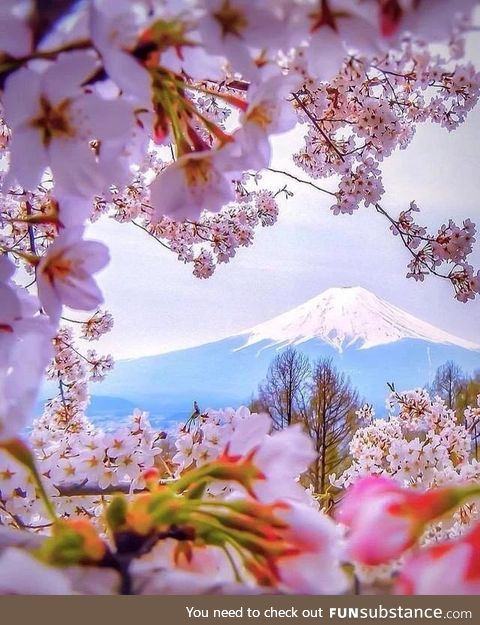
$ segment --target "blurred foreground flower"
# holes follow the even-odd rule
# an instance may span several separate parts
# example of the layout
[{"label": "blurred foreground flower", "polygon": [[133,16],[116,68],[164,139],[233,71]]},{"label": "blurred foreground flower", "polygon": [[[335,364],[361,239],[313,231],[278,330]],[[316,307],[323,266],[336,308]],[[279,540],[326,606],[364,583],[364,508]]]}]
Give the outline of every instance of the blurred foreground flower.
[{"label": "blurred foreground flower", "polygon": [[480,525],[477,524],[468,534],[456,540],[437,544],[421,550],[411,557],[403,568],[395,588],[396,594],[417,595],[480,595]]},{"label": "blurred foreground flower", "polygon": [[375,565],[388,562],[400,556],[417,542],[428,524],[455,509],[468,497],[479,493],[479,488],[475,486],[440,488],[422,492],[404,489],[391,479],[371,476],[360,480],[348,490],[337,515],[337,519],[346,525],[350,531],[347,543],[347,553],[353,560],[369,565]]}]

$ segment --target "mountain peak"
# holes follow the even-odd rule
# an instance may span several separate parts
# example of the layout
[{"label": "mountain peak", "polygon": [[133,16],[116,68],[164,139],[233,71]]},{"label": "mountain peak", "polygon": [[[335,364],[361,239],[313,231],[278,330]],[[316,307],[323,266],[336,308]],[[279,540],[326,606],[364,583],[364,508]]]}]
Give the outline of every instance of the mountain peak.
[{"label": "mountain peak", "polygon": [[450,334],[426,322],[421,320],[380,298],[363,287],[356,286],[332,287],[301,305],[272,319],[240,333],[248,339],[244,347],[266,341],[271,345],[283,346],[300,344],[315,339],[319,340],[330,345],[339,351],[352,347],[359,349],[366,349],[399,341],[403,339],[415,339],[440,344],[454,345],[471,350],[480,349],[480,345]]}]

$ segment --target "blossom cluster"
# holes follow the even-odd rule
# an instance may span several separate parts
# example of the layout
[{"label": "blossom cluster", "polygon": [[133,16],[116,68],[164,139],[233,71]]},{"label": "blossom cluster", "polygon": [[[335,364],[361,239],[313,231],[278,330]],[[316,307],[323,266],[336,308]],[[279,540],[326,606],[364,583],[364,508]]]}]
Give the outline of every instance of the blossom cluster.
[{"label": "blossom cluster", "polygon": [[[407,276],[422,281],[428,274],[439,275],[452,283],[457,300],[464,302],[475,297],[480,288],[480,276],[467,261],[475,239],[476,226],[468,218],[461,227],[451,221],[439,228],[436,235],[427,234],[426,229],[416,224],[413,213],[419,210],[414,202],[394,220],[380,204],[384,191],[381,164],[395,149],[406,149],[414,135],[417,124],[429,121],[452,131],[458,127],[478,101],[480,90],[480,74],[471,63],[459,65],[457,46],[450,46],[450,55],[446,58],[434,53],[425,45],[412,39],[405,42],[401,51],[392,50],[372,56],[353,55],[344,63],[340,72],[327,83],[318,84],[309,74],[308,63],[302,51],[295,58],[292,68],[303,76],[303,85],[290,96],[300,123],[306,127],[304,146],[293,156],[295,164],[314,179],[335,177],[339,179],[337,192],[319,188],[334,197],[333,214],[351,214],[361,206],[373,207],[390,221],[393,234],[399,235],[413,257],[409,264]],[[446,274],[441,272],[443,265],[449,266]]]},{"label": "blossom cluster", "polygon": [[[104,432],[95,428],[85,416],[76,415],[70,421],[70,427],[57,420],[55,424],[44,416],[35,422],[30,435],[30,441],[43,482],[60,517],[94,519],[99,523],[103,505],[108,494],[118,488],[128,491],[142,489],[145,485],[142,475],[145,470],[157,465],[164,471],[169,469],[161,455],[168,455],[165,450],[168,444],[165,433],[153,431],[144,412],[136,411],[131,416],[127,425],[115,432]],[[3,523],[15,527],[45,528],[51,526],[41,500],[31,482],[27,492],[20,485],[29,482],[27,473],[7,454],[1,453],[0,487]]]},{"label": "blossom cluster", "polygon": [[431,52],[428,47],[414,41],[407,41],[399,52],[390,50],[377,56],[351,56],[344,64],[340,72],[327,83],[316,84],[305,68],[302,56],[296,59],[294,69],[303,74],[304,85],[292,95],[292,103],[296,110],[300,122],[306,126],[305,146],[293,156],[295,163],[313,178],[328,178],[334,175],[341,178],[332,209],[334,213],[351,213],[362,204],[368,207],[379,203],[384,191],[380,168],[381,162],[396,149],[405,149],[413,137],[416,124],[428,121],[439,124],[451,131],[464,121],[467,114],[477,103],[480,91],[480,75],[471,64],[459,65],[454,58],[444,58]]},{"label": "blossom cluster", "polygon": [[[388,400],[389,414],[387,418],[376,418],[370,406],[364,407],[358,414],[364,425],[354,433],[349,450],[352,461],[350,467],[339,476],[331,476],[332,484],[340,488],[347,488],[370,476],[389,478],[397,485],[417,491],[425,491],[441,487],[479,482],[480,476],[480,464],[471,455],[471,434],[469,421],[476,415],[477,407],[467,407],[464,416],[466,424],[458,421],[455,411],[448,409],[441,398],[431,399],[424,388],[402,393],[392,392]],[[472,500],[466,502],[447,520],[427,526],[420,538],[424,545],[463,535],[479,517],[479,505]],[[357,571],[361,578],[367,582],[391,579],[392,574],[401,566],[401,561],[395,561],[386,566],[358,566]]]},{"label": "blossom cluster", "polygon": [[[88,349],[84,355],[75,341],[74,333],[71,327],[62,326],[57,332],[53,339],[54,356],[46,372],[47,380],[51,380],[58,385],[58,393],[52,398],[45,401],[45,408],[41,420],[47,428],[51,426],[55,430],[62,429],[68,432],[81,431],[84,426],[84,414],[89,401],[88,388],[88,383],[102,381],[113,366],[113,359],[111,355],[99,355],[94,349]],[[95,340],[111,328],[111,317],[108,312],[97,311],[94,315],[84,322],[79,322],[83,332],[82,339],[89,341]]]},{"label": "blossom cluster", "polygon": [[[136,592],[179,591],[188,580],[190,592],[202,592],[216,584],[227,587],[240,581],[245,589],[258,585],[292,592],[337,593],[347,588],[348,580],[341,568],[342,533],[334,522],[313,506],[308,494],[296,480],[315,456],[309,438],[297,427],[270,435],[271,422],[266,415],[251,414],[245,407],[237,410],[213,411],[198,417],[202,422],[192,426],[193,434],[210,453],[197,453],[195,463],[188,457],[187,444],[193,435],[185,431],[176,442],[174,451],[166,433],[152,432],[145,413],[135,412],[128,428],[107,434],[90,427],[79,433],[47,430],[37,423],[32,435],[38,470],[57,512],[57,520],[49,522],[34,483],[16,461],[2,455],[0,490],[2,496],[0,516],[3,524],[23,529],[27,527],[43,534],[46,528],[52,528],[54,543],[57,531],[87,531],[99,541],[105,541],[112,528],[111,506],[119,506],[117,491],[126,492],[122,505],[132,508],[114,533],[118,549],[126,549],[127,539],[135,546],[136,560],[131,569]],[[152,474],[161,484],[158,497],[171,485],[181,497],[170,510],[179,512],[179,521],[164,522],[159,535],[158,520],[149,520],[145,506],[150,496],[133,493],[151,486]],[[61,565],[62,552],[57,547],[56,557],[49,551],[48,564]],[[137,549],[141,537],[154,539],[148,550]],[[322,574],[312,578],[308,570],[323,561]],[[86,563],[86,553],[81,558],[67,564]],[[210,535],[211,527],[218,527],[219,534]],[[2,558],[14,557],[7,552]],[[101,548],[99,560],[105,555]]]},{"label": "blossom cluster", "polygon": [[[401,212],[397,220],[392,220],[391,230],[395,236],[399,236],[414,258],[409,262],[407,276],[421,282],[430,274],[441,275],[452,283],[455,291],[457,300],[464,302],[475,297],[480,291],[480,273],[474,271],[473,266],[468,263],[467,256],[472,253],[476,232],[476,226],[467,218],[460,227],[453,220],[449,220],[448,224],[443,224],[435,235],[429,234],[424,226],[417,225],[412,214],[420,211],[415,202],[411,202],[408,209]],[[438,274],[442,267],[448,267],[447,274]]]},{"label": "blossom cluster", "polygon": [[[432,565],[442,571],[453,563],[448,553],[463,554],[455,566],[455,584],[443,580],[444,592],[478,592],[478,576],[469,576],[466,568],[477,554],[477,524],[469,528],[475,517],[472,513],[462,532],[437,534],[433,540],[422,539],[430,528],[462,515],[469,501],[478,495],[478,476],[468,470],[460,477],[419,485],[413,460],[411,480],[407,479],[407,461],[402,479],[393,474],[357,476],[335,513],[338,525],[322,511],[297,479],[315,457],[310,440],[298,424],[272,434],[270,418],[241,409],[196,411],[176,433],[153,432],[146,414],[136,410],[127,427],[115,432],[103,432],[86,423],[83,432],[54,431],[37,422],[30,437],[44,488],[55,508],[56,519],[49,518],[35,480],[17,460],[1,454],[1,525],[35,532],[26,551],[15,546],[19,533],[3,531],[5,548],[0,553],[0,563],[12,566],[9,578],[0,578],[1,591],[31,592],[37,570],[42,570],[54,584],[44,592],[93,592],[93,581],[100,578],[95,593],[133,592],[137,593],[180,592],[187,582],[191,592],[207,592],[217,588],[224,592],[250,592],[257,586],[288,592],[335,593],[346,591],[353,583],[341,565],[353,561],[358,575],[363,569],[389,567],[394,557],[400,571],[394,591],[404,593],[440,592],[431,582]],[[415,390],[391,399],[401,412],[397,417],[411,433],[424,426],[441,428],[441,420],[449,418],[422,393]],[[118,564],[119,554],[128,561],[128,576]],[[455,466],[470,466],[469,459],[460,457]],[[321,575],[310,575],[320,562]],[[371,410],[361,412],[371,418]]]},{"label": "blossom cluster", "polygon": [[346,556],[363,564],[388,566],[392,559],[402,557],[399,573],[394,576],[394,594],[476,594],[480,593],[480,575],[478,569],[478,539],[480,526],[478,522],[463,535],[449,541],[445,540],[426,547],[419,546],[419,541],[429,525],[449,516],[469,499],[480,495],[478,483],[438,488],[420,492],[403,488],[390,478],[375,476],[360,479],[346,494],[337,516],[348,529]]},{"label": "blossom cluster", "polygon": [[[194,275],[200,278],[210,277],[218,264],[229,262],[235,255],[238,249],[252,245],[256,228],[272,226],[277,220],[279,209],[277,196],[283,193],[288,197],[290,193],[286,187],[275,192],[261,187],[261,175],[246,172],[236,180],[232,181],[234,200],[217,213],[204,212],[195,220],[188,219],[180,221],[165,215],[154,221],[148,186],[144,176],[138,177],[133,183],[122,189],[113,190],[110,198],[102,197],[96,198],[93,216],[95,220],[104,214],[122,223],[130,223],[143,230],[157,241],[160,245],[174,253],[180,262],[191,264]],[[155,167],[164,167],[164,162],[155,162]]]},{"label": "blossom cluster", "polygon": [[[337,479],[333,478],[335,484],[342,487],[352,484],[362,476],[371,475],[383,475],[390,476],[402,485],[419,486],[428,488],[475,478],[480,468],[476,461],[470,459],[471,441],[471,434],[463,424],[458,422],[455,411],[448,409],[444,401],[437,397],[432,399],[426,390],[419,389],[402,393],[392,392],[388,400],[389,413],[387,418],[376,418],[370,406],[359,411],[359,418],[364,419],[364,425],[355,432],[349,449],[352,460],[351,466]],[[466,416],[470,415],[474,408],[467,408]]]}]

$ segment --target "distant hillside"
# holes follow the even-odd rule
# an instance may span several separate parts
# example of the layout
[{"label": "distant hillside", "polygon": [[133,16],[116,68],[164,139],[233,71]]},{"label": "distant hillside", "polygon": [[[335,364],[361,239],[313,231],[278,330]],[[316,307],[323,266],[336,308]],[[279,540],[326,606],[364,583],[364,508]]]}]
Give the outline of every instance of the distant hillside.
[{"label": "distant hillside", "polygon": [[[265,375],[270,362],[277,352],[292,344],[312,358],[331,357],[338,368],[347,374],[362,396],[383,412],[388,382],[395,382],[398,388],[410,388],[430,383],[438,366],[450,359],[456,361],[466,372],[480,368],[480,346],[435,327],[386,302],[365,289],[353,287],[330,289],[302,305],[273,319],[226,339],[191,348],[154,356],[117,362],[114,371],[96,389],[95,403],[89,411],[93,416],[95,407],[113,416],[121,411],[120,398],[133,405],[149,410],[155,418],[162,417],[169,420],[182,420],[190,414],[193,400],[197,400],[202,408],[241,404],[248,401]],[[115,398],[109,411],[109,397]],[[105,396],[100,404],[99,392]]]}]

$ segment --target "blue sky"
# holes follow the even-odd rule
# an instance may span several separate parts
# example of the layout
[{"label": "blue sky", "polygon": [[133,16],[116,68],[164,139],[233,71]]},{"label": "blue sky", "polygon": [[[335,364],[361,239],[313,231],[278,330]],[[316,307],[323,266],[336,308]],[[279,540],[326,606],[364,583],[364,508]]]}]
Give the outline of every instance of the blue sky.
[{"label": "blue sky", "polygon": [[[310,188],[287,181],[295,196],[288,200],[281,199],[280,217],[275,227],[258,230],[252,247],[240,250],[230,264],[220,266],[212,278],[201,281],[191,275],[191,268],[178,262],[174,256],[132,225],[102,220],[91,227],[90,236],[104,239],[110,245],[113,263],[98,277],[109,308],[115,318],[114,331],[102,340],[101,348],[119,358],[160,353],[225,337],[284,312],[333,286],[362,286],[403,309],[452,333],[476,341],[480,340],[480,300],[466,304],[455,302],[449,282],[431,278],[421,285],[405,278],[408,253],[396,237],[390,235],[387,222],[372,209],[362,209],[352,216],[334,216],[329,209],[329,198]],[[394,215],[415,199],[422,211],[420,219],[427,225],[440,225],[451,217],[459,221],[468,217],[479,223],[480,177],[478,167],[478,133],[480,126],[480,110],[478,106],[464,125],[452,133],[429,124],[420,126],[410,147],[389,157],[382,166],[386,192],[381,204]],[[302,142],[302,128],[275,139],[273,166],[301,175],[289,158],[293,145]],[[284,178],[268,173],[263,176],[268,185],[283,186]],[[472,261],[480,267],[480,239],[479,235]]]}]

